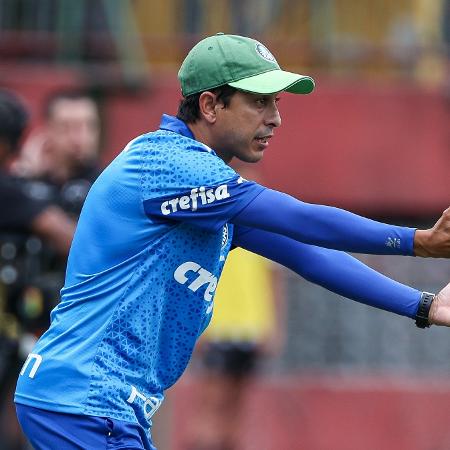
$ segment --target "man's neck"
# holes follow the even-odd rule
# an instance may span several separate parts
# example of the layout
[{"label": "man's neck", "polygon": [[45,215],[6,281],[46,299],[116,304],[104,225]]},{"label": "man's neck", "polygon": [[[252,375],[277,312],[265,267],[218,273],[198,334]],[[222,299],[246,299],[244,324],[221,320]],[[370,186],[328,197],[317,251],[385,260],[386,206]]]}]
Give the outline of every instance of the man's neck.
[{"label": "man's neck", "polygon": [[188,123],[186,124],[189,128],[193,134],[195,139],[196,140],[206,145],[210,146],[209,142],[208,137],[209,134],[207,129],[201,121],[196,121],[198,122]]},{"label": "man's neck", "polygon": [[211,135],[210,128],[204,122],[199,120],[198,122],[192,123],[187,124],[194,136],[195,140],[196,140],[206,145],[215,151],[218,156],[227,164],[231,162],[231,159],[227,160],[221,153],[218,149],[214,142]]}]

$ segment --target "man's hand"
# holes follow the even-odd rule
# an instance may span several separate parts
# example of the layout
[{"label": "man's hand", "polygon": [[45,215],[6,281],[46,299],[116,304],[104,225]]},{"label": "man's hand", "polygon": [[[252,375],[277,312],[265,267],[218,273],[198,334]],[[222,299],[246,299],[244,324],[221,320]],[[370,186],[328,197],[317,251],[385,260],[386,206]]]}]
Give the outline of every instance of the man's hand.
[{"label": "man's hand", "polygon": [[431,305],[429,313],[429,323],[432,324],[446,326],[450,327],[450,283],[437,294]]},{"label": "man's hand", "polygon": [[450,258],[450,207],[445,210],[440,218],[433,227],[427,230],[417,230],[414,239],[414,252],[416,256],[424,257],[443,258]]}]

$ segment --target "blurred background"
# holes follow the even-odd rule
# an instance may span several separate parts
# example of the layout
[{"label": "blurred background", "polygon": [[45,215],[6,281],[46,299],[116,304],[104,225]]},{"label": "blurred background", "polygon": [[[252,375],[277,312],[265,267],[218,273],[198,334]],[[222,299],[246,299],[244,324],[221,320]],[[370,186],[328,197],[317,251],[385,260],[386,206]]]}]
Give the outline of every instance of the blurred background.
[{"label": "blurred background", "polygon": [[[101,123],[99,165],[104,166],[135,136],[157,128],[162,113],[175,114],[181,95],[175,74],[191,46],[205,36],[219,32],[242,34],[259,39],[270,49],[284,69],[311,75],[316,81],[316,91],[310,96],[283,95],[279,106],[283,121],[258,171],[265,184],[307,201],[339,206],[381,221],[429,228],[450,204],[450,0],[441,0],[78,0],[0,0],[0,87],[16,91],[31,109],[31,124],[25,146],[38,136],[46,121],[44,103],[57,90],[83,89],[96,101]],[[275,296],[283,297],[282,345],[260,363],[258,374],[246,386],[238,449],[281,450],[450,450],[450,333],[444,329],[417,330],[412,321],[345,300],[277,266]],[[201,382],[194,366],[174,389],[156,421],[155,438],[161,449],[184,450],[189,426],[188,418]],[[388,276],[422,290],[437,291],[450,280],[450,262],[443,260],[421,260],[412,258],[371,256],[360,259]],[[24,448],[8,435],[10,415],[3,411],[0,448]],[[15,264],[1,246],[0,281],[6,293],[9,279],[2,268]],[[22,333],[18,318],[17,337]]]}]

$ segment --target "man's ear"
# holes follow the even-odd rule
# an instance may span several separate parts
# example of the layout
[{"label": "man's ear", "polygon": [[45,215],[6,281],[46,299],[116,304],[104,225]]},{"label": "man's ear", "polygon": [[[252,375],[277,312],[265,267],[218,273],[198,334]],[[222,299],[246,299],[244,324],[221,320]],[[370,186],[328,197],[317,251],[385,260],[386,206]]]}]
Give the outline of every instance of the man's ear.
[{"label": "man's ear", "polygon": [[216,108],[218,104],[217,97],[215,94],[209,91],[205,91],[200,95],[199,100],[199,108],[201,114],[207,122],[213,124],[216,120]]}]

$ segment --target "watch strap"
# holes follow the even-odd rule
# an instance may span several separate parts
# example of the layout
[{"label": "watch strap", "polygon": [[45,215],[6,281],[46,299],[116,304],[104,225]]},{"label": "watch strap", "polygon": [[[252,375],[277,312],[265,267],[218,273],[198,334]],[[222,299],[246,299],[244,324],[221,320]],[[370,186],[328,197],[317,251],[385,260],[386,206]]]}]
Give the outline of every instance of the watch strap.
[{"label": "watch strap", "polygon": [[416,326],[420,328],[427,328],[431,326],[428,320],[430,308],[433,301],[436,295],[431,293],[423,292],[421,297],[416,315],[415,320]]}]

